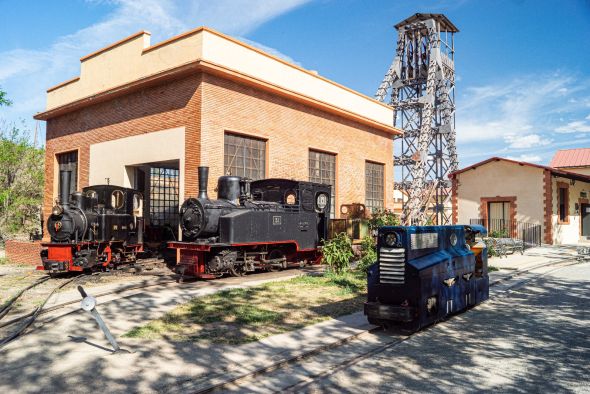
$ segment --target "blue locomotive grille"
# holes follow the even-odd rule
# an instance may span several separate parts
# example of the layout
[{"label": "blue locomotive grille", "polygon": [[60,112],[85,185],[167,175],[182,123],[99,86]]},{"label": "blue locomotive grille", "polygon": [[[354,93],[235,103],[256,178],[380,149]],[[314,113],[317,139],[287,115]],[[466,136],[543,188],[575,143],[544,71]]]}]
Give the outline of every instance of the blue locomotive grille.
[{"label": "blue locomotive grille", "polygon": [[405,249],[401,248],[388,248],[382,247],[380,250],[379,265],[380,279],[380,283],[397,284],[405,284]]}]

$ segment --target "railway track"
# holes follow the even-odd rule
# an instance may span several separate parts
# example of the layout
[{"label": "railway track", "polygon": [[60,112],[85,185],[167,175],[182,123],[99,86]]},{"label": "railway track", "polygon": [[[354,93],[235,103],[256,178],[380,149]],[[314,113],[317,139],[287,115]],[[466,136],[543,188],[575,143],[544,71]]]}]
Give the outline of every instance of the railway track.
[{"label": "railway track", "polygon": [[[349,356],[330,366],[323,368],[316,372],[309,372],[297,377],[298,381],[276,389],[268,389],[275,392],[298,393],[303,391],[311,385],[322,379],[351,366],[363,360],[395,347],[401,344],[416,334],[404,335],[392,332],[385,332],[380,326],[368,330],[353,334],[337,341],[317,348],[238,375],[194,390],[196,394],[226,391],[244,391],[247,384],[272,373],[279,373],[289,367],[289,371],[284,371],[290,380],[294,379],[293,369],[300,363],[306,362],[312,363],[311,359],[326,352],[335,350],[353,342],[360,342],[382,332],[388,336],[384,343],[374,346],[370,346],[366,350],[352,354],[345,353]],[[527,283],[567,266],[580,263],[572,260],[576,257],[568,257],[554,260],[529,267],[523,270],[516,271],[512,274],[494,281],[490,285],[490,289],[499,290],[490,295],[490,301],[500,297],[504,297],[517,288],[522,287]],[[550,266],[554,268],[535,275],[531,275],[534,271]],[[239,366],[230,366],[226,370],[239,369]],[[435,326],[430,326],[419,332],[427,331]],[[505,288],[497,289],[503,284],[509,284]],[[524,279],[519,278],[527,275],[531,276]],[[516,283],[509,283],[515,279]]]},{"label": "railway track", "polygon": [[[29,313],[15,317],[9,320],[4,320],[12,308],[21,297],[28,291],[52,279],[49,275],[41,278],[20,291],[6,302],[0,308],[0,328],[6,327],[18,324],[18,328],[3,338],[0,338],[0,349],[23,334],[39,316],[52,312],[70,305],[79,303],[81,299],[76,299],[68,301],[45,308],[45,306],[51,297],[60,289],[72,283],[76,283],[93,276],[108,275],[113,275],[113,272],[121,272],[117,271],[101,272],[79,275],[60,282],[57,286],[52,289],[39,306],[35,308]],[[176,277],[170,277],[169,279],[126,286],[119,289],[98,293],[94,296],[100,297],[117,294],[133,290],[170,283],[176,282]],[[148,267],[153,267],[157,259],[147,259],[136,267],[136,273],[143,275],[143,268]],[[159,277],[170,276],[165,274],[149,274],[147,275]]]}]

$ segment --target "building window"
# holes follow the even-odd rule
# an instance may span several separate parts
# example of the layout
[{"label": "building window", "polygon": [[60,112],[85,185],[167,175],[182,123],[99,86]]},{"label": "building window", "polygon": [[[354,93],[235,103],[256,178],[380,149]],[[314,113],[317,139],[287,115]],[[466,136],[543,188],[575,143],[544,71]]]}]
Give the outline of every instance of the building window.
[{"label": "building window", "polygon": [[309,181],[317,183],[327,184],[331,185],[331,200],[330,217],[333,218],[335,217],[336,174],[336,155],[319,151],[309,150]]},{"label": "building window", "polygon": [[151,167],[150,170],[150,200],[149,202],[150,224],[157,226],[169,226],[176,235],[179,217],[179,169]]},{"label": "building window", "polygon": [[[77,177],[78,173],[78,151],[73,151],[55,155],[58,163],[59,173],[63,171],[70,171],[70,188],[69,192],[70,194],[77,191],[78,181]],[[61,178],[58,174],[58,195],[61,195]]]},{"label": "building window", "polygon": [[385,165],[371,162],[366,162],[365,173],[365,179],[366,197],[365,204],[368,209],[373,212],[384,208],[384,166]]},{"label": "building window", "polygon": [[558,183],[558,223],[563,224],[569,224],[569,216],[568,212],[569,208],[569,189],[567,185]]},{"label": "building window", "polygon": [[226,133],[224,139],[224,174],[245,177],[256,180],[265,178],[266,156],[266,141],[255,138],[241,136],[229,133]]}]

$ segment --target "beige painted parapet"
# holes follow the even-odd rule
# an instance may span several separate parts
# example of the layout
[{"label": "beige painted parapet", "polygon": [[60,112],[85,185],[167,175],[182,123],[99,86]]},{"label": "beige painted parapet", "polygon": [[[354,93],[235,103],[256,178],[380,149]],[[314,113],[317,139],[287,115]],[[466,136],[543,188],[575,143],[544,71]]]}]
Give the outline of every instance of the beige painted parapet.
[{"label": "beige painted parapet", "polygon": [[81,59],[81,71],[80,76],[49,89],[47,93],[47,111],[145,78],[189,64],[200,62],[210,64],[231,73],[236,73],[243,76],[318,102],[339,108],[345,111],[384,125],[391,125],[393,121],[393,109],[388,106],[309,71],[266,53],[258,49],[208,28],[198,28],[150,47],[150,35],[147,31],[137,33]]}]

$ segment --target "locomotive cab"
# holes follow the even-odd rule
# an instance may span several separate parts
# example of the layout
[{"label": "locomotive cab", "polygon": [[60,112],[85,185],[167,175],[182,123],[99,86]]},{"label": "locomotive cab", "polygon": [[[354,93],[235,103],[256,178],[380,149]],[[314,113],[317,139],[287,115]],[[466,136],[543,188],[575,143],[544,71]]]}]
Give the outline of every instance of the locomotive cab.
[{"label": "locomotive cab", "polygon": [[368,299],[364,307],[364,312],[370,323],[385,326],[396,326],[407,331],[415,331],[455,313],[471,307],[487,299],[489,295],[489,281],[487,269],[487,250],[484,243],[476,240],[476,234],[485,234],[486,230],[481,226],[428,226],[414,227],[388,226],[379,229],[377,244],[377,262],[368,270]]}]

